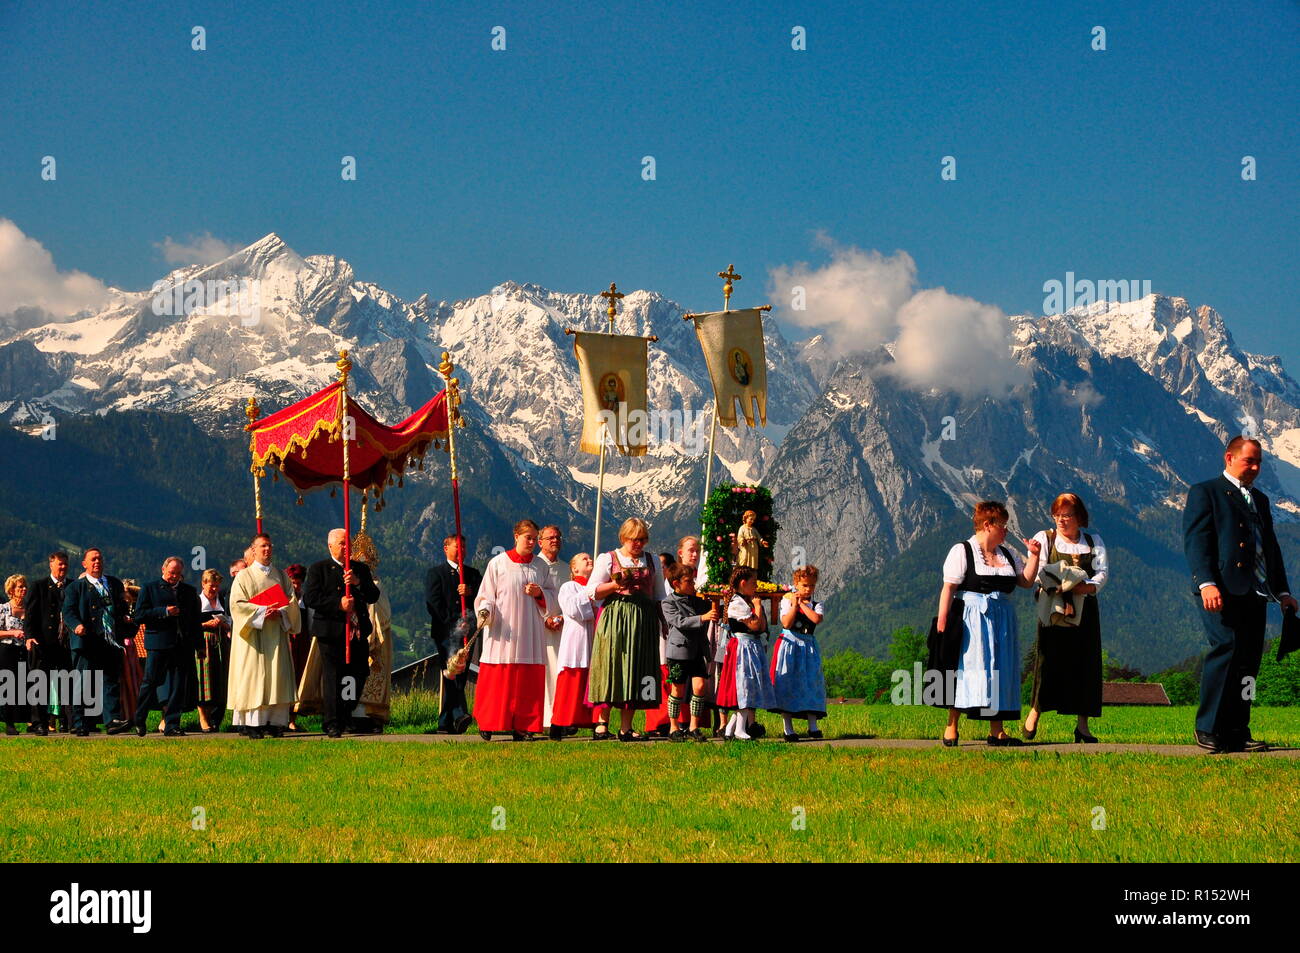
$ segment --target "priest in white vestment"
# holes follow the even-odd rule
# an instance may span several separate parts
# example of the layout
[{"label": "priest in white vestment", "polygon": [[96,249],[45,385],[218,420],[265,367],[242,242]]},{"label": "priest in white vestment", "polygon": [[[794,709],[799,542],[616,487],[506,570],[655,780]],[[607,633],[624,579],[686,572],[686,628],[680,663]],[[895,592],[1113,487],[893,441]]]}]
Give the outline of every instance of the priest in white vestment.
[{"label": "priest in white vestment", "polygon": [[[232,640],[229,670],[227,707],[233,711],[233,725],[243,728],[245,736],[256,739],[268,734],[278,738],[290,721],[296,688],[288,633],[301,631],[300,610],[294,599],[292,582],[284,571],[272,565],[272,542],[265,534],[255,537],[250,548],[252,560],[232,581],[229,607],[232,617]],[[276,610],[253,604],[254,597],[277,585],[289,596],[287,607]]]}]

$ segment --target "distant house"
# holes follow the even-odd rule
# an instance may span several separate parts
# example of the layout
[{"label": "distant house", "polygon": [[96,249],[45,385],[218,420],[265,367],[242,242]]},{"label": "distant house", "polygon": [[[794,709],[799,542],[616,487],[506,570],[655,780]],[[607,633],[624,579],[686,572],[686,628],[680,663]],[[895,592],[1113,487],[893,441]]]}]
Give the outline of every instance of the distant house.
[{"label": "distant house", "polygon": [[1113,706],[1122,705],[1137,705],[1170,706],[1171,703],[1163,685],[1158,683],[1103,682],[1103,705]]}]

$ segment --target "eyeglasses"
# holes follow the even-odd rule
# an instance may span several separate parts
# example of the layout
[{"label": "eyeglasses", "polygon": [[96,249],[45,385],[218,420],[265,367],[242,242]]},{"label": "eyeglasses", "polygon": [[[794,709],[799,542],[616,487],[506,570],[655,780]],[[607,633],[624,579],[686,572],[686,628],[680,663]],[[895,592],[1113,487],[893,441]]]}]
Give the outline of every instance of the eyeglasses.
[{"label": "eyeglasses", "polygon": [[555,535],[541,537],[541,541],[562,541],[563,536]]},{"label": "eyeglasses", "polygon": [[1064,521],[1076,519],[1075,513],[1069,512],[1071,513],[1062,513],[1053,515],[1056,521]]}]

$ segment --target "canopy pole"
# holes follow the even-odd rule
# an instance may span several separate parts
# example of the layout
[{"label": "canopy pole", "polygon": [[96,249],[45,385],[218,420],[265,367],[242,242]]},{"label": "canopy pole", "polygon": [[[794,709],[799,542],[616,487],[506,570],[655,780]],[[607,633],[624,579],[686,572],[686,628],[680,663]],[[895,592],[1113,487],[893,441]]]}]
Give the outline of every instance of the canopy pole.
[{"label": "canopy pole", "polygon": [[[464,586],[464,554],[462,540],[462,527],[460,506],[456,447],[454,437],[456,426],[463,426],[459,411],[460,400],[458,379],[451,376],[455,370],[455,365],[451,360],[449,352],[443,351],[439,371],[445,382],[445,404],[447,412],[448,430],[448,445],[455,526],[458,577],[460,586]],[[468,614],[465,596],[461,591],[459,598],[462,618]]]},{"label": "canopy pole", "polygon": [[[351,525],[350,518],[350,444],[352,436],[349,432],[350,419],[347,413],[348,397],[347,383],[352,364],[348,357],[348,350],[342,350],[336,366],[340,374],[340,383],[339,426],[342,439],[343,485],[343,510],[345,535],[343,566],[346,575],[350,570]],[[352,612],[345,615],[345,664],[351,665],[350,650],[352,638],[351,622]],[[350,598],[351,594],[350,585],[345,579],[345,598]]]},{"label": "canopy pole", "polygon": [[249,423],[250,435],[250,469],[252,473],[254,488],[256,532],[260,536],[263,532],[262,508],[260,490],[260,480],[255,460],[254,438],[251,432],[252,425],[260,415],[260,408],[254,396],[250,396],[245,409],[245,413]]}]

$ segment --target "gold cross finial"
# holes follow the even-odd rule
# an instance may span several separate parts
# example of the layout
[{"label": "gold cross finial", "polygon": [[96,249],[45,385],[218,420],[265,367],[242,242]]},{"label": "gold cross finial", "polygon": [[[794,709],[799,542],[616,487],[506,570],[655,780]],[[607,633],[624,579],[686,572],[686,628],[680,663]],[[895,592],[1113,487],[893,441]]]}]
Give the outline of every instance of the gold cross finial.
[{"label": "gold cross finial", "polygon": [[724,301],[728,303],[733,289],[733,281],[742,279],[741,275],[735,273],[733,264],[729,264],[728,269],[724,272],[718,272],[718,276],[725,279],[723,291],[724,295]]},{"label": "gold cross finial", "polygon": [[612,281],[609,290],[600,293],[601,297],[608,299],[607,315],[612,329],[616,314],[616,301],[625,297],[623,293],[617,291],[616,284]]},{"label": "gold cross finial", "polygon": [[341,350],[339,359],[336,363],[336,367],[340,374],[341,379],[345,384],[349,373],[352,368],[352,363],[348,356],[348,350]]},{"label": "gold cross finial", "polygon": [[260,414],[260,408],[255,397],[250,395],[245,409],[245,413],[250,425],[254,423]]}]

